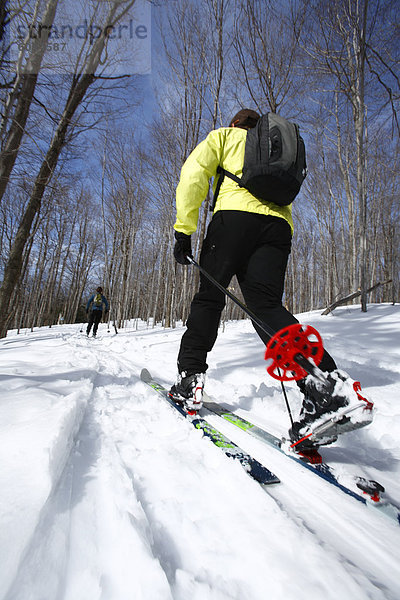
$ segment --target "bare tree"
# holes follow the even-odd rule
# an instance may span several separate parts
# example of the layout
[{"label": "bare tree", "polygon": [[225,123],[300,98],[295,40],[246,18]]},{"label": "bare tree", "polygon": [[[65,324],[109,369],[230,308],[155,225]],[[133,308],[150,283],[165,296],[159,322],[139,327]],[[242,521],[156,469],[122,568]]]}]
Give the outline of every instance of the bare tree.
[{"label": "bare tree", "polygon": [[[90,86],[97,80],[96,72],[103,59],[103,54],[106,48],[108,38],[107,34],[103,34],[87,47],[82,47],[81,62],[77,66],[63,111],[60,117],[54,134],[34,183],[31,195],[16,234],[4,272],[3,282],[0,291],[0,336],[5,337],[7,330],[7,324],[11,314],[10,301],[21,272],[23,252],[30,234],[33,221],[40,208],[42,197],[57,165],[60,154],[67,141],[67,136],[71,134],[76,124],[74,120],[75,114],[82,102]],[[132,6],[136,0],[111,2],[105,22],[108,28],[115,26]]]},{"label": "bare tree", "polygon": [[139,184],[141,177],[141,164],[136,156],[135,147],[132,137],[125,135],[123,139],[117,135],[107,137],[106,164],[106,174],[109,187],[108,196],[105,200],[108,215],[107,234],[113,249],[112,255],[107,262],[111,265],[108,275],[114,315],[119,328],[124,321],[130,317],[131,299],[136,293],[136,289],[134,277],[134,267],[136,260],[136,244],[138,233],[141,227],[146,206],[146,199],[144,193]]},{"label": "bare tree", "polygon": [[298,39],[303,27],[304,19],[304,11],[300,10],[295,3],[277,3],[270,0],[239,0],[239,9],[235,17],[235,66],[240,65],[235,74],[240,83],[235,92],[240,103],[246,98],[244,88],[247,92],[248,98],[259,111],[283,112],[287,115],[297,116],[301,109],[301,101],[306,89],[305,82],[308,72],[299,68]]},{"label": "bare tree", "polygon": [[[351,264],[351,287],[360,286],[361,290],[366,290],[368,286],[367,252],[368,248],[368,151],[370,144],[368,137],[368,120],[374,114],[381,112],[383,103],[378,100],[377,89],[388,76],[394,76],[395,58],[391,58],[391,66],[379,59],[385,54],[389,62],[389,46],[393,47],[393,40],[389,40],[391,33],[383,39],[376,36],[376,22],[381,24],[378,32],[382,33],[383,20],[393,2],[372,3],[367,0],[334,0],[328,4],[318,1],[303,7],[310,12],[303,41],[304,48],[311,58],[310,66],[319,86],[319,100],[329,109],[324,118],[327,126],[331,128],[333,119],[336,129],[336,141],[339,164],[344,183],[348,207],[349,227],[349,260]],[[366,311],[366,296],[363,291],[361,298],[362,311]],[[369,71],[368,66],[373,64],[376,72]],[[384,52],[379,48],[383,42]],[[379,78],[378,68],[382,79],[380,83]]]},{"label": "bare tree", "polygon": [[[48,0],[44,12],[40,14],[41,0],[37,0],[33,14],[33,24],[40,22],[42,27],[43,35],[30,38],[29,34],[22,45],[16,67],[16,72],[13,84],[8,94],[2,113],[2,124],[0,130],[1,149],[0,154],[0,203],[8,184],[10,175],[15,164],[25,130],[42,62],[47,46],[47,42],[58,4],[58,0]],[[32,50],[27,50],[29,43]]]}]

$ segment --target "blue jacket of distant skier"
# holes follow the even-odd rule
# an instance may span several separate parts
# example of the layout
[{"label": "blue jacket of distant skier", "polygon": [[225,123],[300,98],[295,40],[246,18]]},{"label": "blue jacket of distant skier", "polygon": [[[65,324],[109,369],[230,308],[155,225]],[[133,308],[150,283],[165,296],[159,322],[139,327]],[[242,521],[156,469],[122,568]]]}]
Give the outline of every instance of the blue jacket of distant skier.
[{"label": "blue jacket of distant skier", "polygon": [[[102,303],[101,306],[97,306],[93,304],[92,309],[92,310],[101,311],[103,310],[103,303],[106,313],[109,309],[109,305],[107,300],[103,294],[101,294]],[[92,303],[93,303],[94,299],[97,294],[96,292],[96,294],[92,294],[87,303],[86,310],[88,312]]]}]

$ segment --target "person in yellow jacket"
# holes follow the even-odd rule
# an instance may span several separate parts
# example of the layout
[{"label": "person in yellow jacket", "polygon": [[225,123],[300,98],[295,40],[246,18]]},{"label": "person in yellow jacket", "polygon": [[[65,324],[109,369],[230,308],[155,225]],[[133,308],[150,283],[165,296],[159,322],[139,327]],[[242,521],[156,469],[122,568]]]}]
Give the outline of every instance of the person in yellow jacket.
[{"label": "person in yellow jacket", "polygon": [[[290,252],[293,227],[291,206],[279,206],[273,203],[260,200],[226,176],[220,188],[213,215],[201,250],[200,265],[222,285],[227,288],[232,278],[236,274],[247,307],[272,329],[276,331],[299,321],[282,305],[285,273]],[[174,255],[177,262],[184,265],[189,263],[186,257],[191,255],[191,235],[196,231],[200,206],[208,194],[210,178],[214,178],[214,190],[219,166],[239,177],[242,175],[247,130],[255,126],[260,116],[252,109],[242,109],[233,118],[229,126],[214,130],[194,149],[182,167],[180,179],[176,192],[176,207],[175,240]],[[178,358],[178,379],[169,392],[175,400],[182,403],[189,412],[197,412],[201,407],[207,364],[206,359],[216,340],[221,313],[225,304],[225,295],[201,274],[200,287],[193,299],[185,333],[182,338]],[[294,438],[312,413],[313,418],[326,411],[327,403],[325,399],[319,407],[312,399],[312,394],[306,394],[304,379],[298,385],[306,396],[302,411],[303,419],[293,433]],[[332,372],[337,368],[333,358],[325,351],[320,367],[324,371]],[[269,339],[266,333],[253,325],[265,345]],[[348,401],[336,398],[336,404],[343,405]],[[337,409],[330,400],[330,409]]]}]

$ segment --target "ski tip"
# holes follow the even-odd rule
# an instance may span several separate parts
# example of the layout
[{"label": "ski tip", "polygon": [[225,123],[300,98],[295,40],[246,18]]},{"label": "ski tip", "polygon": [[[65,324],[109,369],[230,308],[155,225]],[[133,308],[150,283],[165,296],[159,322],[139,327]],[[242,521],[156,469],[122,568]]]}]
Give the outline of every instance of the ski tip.
[{"label": "ski tip", "polygon": [[273,484],[280,483],[280,479],[271,471],[266,467],[257,461],[257,460],[250,457],[249,464],[249,474],[259,483],[263,486]]},{"label": "ski tip", "polygon": [[271,473],[271,476],[270,476],[263,481],[259,481],[260,484],[263,489],[265,489],[271,485],[281,483],[281,481],[278,477]]}]

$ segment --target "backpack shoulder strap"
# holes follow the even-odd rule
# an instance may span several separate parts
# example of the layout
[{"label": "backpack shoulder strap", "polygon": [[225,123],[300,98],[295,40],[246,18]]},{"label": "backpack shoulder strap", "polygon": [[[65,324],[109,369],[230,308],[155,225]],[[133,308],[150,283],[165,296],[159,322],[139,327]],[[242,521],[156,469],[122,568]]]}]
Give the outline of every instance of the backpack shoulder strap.
[{"label": "backpack shoulder strap", "polygon": [[218,180],[212,202],[210,205],[210,211],[214,210],[219,193],[224,177],[226,176],[235,181],[240,187],[241,183],[241,179],[235,175],[218,165],[217,172],[220,175]]}]

